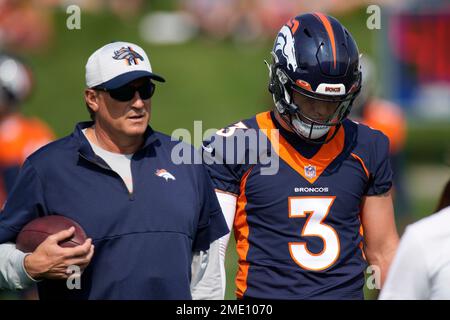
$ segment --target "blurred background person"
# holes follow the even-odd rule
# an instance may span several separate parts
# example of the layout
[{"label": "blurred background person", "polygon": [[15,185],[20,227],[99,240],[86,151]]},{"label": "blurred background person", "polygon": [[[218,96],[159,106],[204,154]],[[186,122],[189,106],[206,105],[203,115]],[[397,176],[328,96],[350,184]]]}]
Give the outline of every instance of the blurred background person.
[{"label": "blurred background person", "polygon": [[442,194],[437,208],[437,212],[407,227],[400,244],[396,255],[389,271],[386,282],[380,294],[380,300],[450,300],[450,207],[450,180],[449,180]]},{"label": "blurred background person", "polygon": [[40,5],[38,1],[12,0],[0,0],[0,47],[7,47],[16,51],[38,52],[43,51],[48,48],[53,39],[53,16],[47,5]]},{"label": "blurred background person", "polygon": [[378,97],[377,92],[377,82],[376,67],[372,59],[364,54],[360,60],[362,76],[362,86],[360,95],[355,99],[350,116],[354,120],[362,123],[382,132],[389,138],[390,146],[390,159],[393,172],[393,180],[394,190],[393,194],[397,224],[399,229],[403,229],[406,224],[411,222],[412,218],[409,213],[409,208],[408,197],[405,189],[404,174],[405,162],[404,155],[404,151],[407,135],[407,124],[406,117],[401,107],[393,102]]},{"label": "blurred background person", "polygon": [[[55,138],[54,133],[45,122],[36,117],[25,117],[22,113],[21,107],[29,97],[33,89],[34,85],[31,68],[21,59],[10,54],[0,52],[0,207],[3,207],[6,198],[13,186],[22,164],[29,155]],[[35,288],[31,288],[20,292],[19,297],[23,299],[35,299],[37,295]]]},{"label": "blurred background person", "polygon": [[217,39],[224,39],[230,34],[231,34],[237,21],[239,14],[236,10],[240,0],[230,0],[226,1],[218,0],[181,0],[179,3],[179,9],[188,12],[194,19],[199,27],[201,32]]},{"label": "blurred background person", "polygon": [[0,174],[0,206],[2,206],[6,196],[11,189],[20,168],[26,157],[41,147],[54,139],[54,135],[51,129],[42,121],[35,117],[25,117],[21,112],[21,106],[29,96],[33,88],[33,82],[31,70],[26,64],[17,57],[4,53],[0,53]]},{"label": "blurred background person", "polygon": [[441,196],[436,209],[436,212],[441,210],[448,206],[450,206],[450,180],[449,180],[444,188]]}]

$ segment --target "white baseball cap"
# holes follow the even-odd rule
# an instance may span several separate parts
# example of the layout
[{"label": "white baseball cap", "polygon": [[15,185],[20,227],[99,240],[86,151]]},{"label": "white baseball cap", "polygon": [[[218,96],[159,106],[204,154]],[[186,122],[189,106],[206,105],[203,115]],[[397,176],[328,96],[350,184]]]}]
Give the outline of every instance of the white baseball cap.
[{"label": "white baseball cap", "polygon": [[86,84],[88,88],[100,86],[106,89],[116,89],[136,79],[143,77],[148,77],[160,82],[165,82],[165,79],[158,75],[153,73],[150,62],[147,55],[143,49],[136,44],[125,42],[113,42],[102,47],[94,52],[89,58],[86,65]]}]

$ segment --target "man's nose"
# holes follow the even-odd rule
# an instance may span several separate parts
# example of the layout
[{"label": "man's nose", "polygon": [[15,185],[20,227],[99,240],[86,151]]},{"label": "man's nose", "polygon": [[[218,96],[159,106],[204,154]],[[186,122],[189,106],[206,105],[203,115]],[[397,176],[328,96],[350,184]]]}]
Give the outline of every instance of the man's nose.
[{"label": "man's nose", "polygon": [[326,118],[330,116],[334,113],[334,105],[333,105],[326,103],[318,103],[317,105],[316,103],[315,109],[316,115],[323,118]]},{"label": "man's nose", "polygon": [[146,105],[145,104],[143,100],[140,96],[138,91],[136,91],[133,100],[132,107],[137,108],[142,108]]}]

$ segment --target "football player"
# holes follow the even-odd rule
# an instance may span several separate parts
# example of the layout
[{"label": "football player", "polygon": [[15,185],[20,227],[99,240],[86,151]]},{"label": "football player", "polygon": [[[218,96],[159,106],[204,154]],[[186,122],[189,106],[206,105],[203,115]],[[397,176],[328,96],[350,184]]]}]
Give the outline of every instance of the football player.
[{"label": "football player", "polygon": [[[353,101],[360,91],[361,77],[358,48],[349,31],[335,18],[319,13],[296,16],[282,27],[276,38],[272,53],[273,60],[269,67],[269,89],[274,101],[274,108],[220,130],[203,145],[203,158],[215,185],[217,195],[230,228],[234,228],[239,264],[236,280],[237,299],[363,299],[364,273],[368,263],[375,266],[382,284],[398,244],[391,194],[392,174],[388,158],[389,140],[380,132],[347,119]],[[276,174],[268,174],[267,161],[262,161],[265,150],[259,136],[265,136],[269,144],[267,152],[269,159],[279,159]],[[229,236],[222,238],[222,261],[223,261]],[[258,140],[242,139],[242,135],[250,138],[252,130],[258,134]]]},{"label": "football player", "polygon": [[12,187],[19,170],[26,158],[32,153],[44,145],[50,142],[54,139],[54,135],[52,131],[44,122],[37,118],[30,118],[23,116],[20,109],[22,105],[30,95],[33,88],[32,73],[29,67],[17,57],[6,53],[0,53],[0,208],[3,204],[7,195]]}]

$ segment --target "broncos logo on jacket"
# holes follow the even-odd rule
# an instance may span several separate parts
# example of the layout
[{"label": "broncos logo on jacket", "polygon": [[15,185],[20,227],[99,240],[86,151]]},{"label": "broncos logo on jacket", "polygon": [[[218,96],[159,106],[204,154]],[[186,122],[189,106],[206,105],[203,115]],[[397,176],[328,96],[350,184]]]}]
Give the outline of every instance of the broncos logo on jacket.
[{"label": "broncos logo on jacket", "polygon": [[125,59],[129,65],[135,64],[136,66],[138,63],[138,59],[142,60],[143,62],[144,58],[130,47],[122,47],[122,48],[116,51],[114,51],[114,55],[112,59],[121,60]]}]

